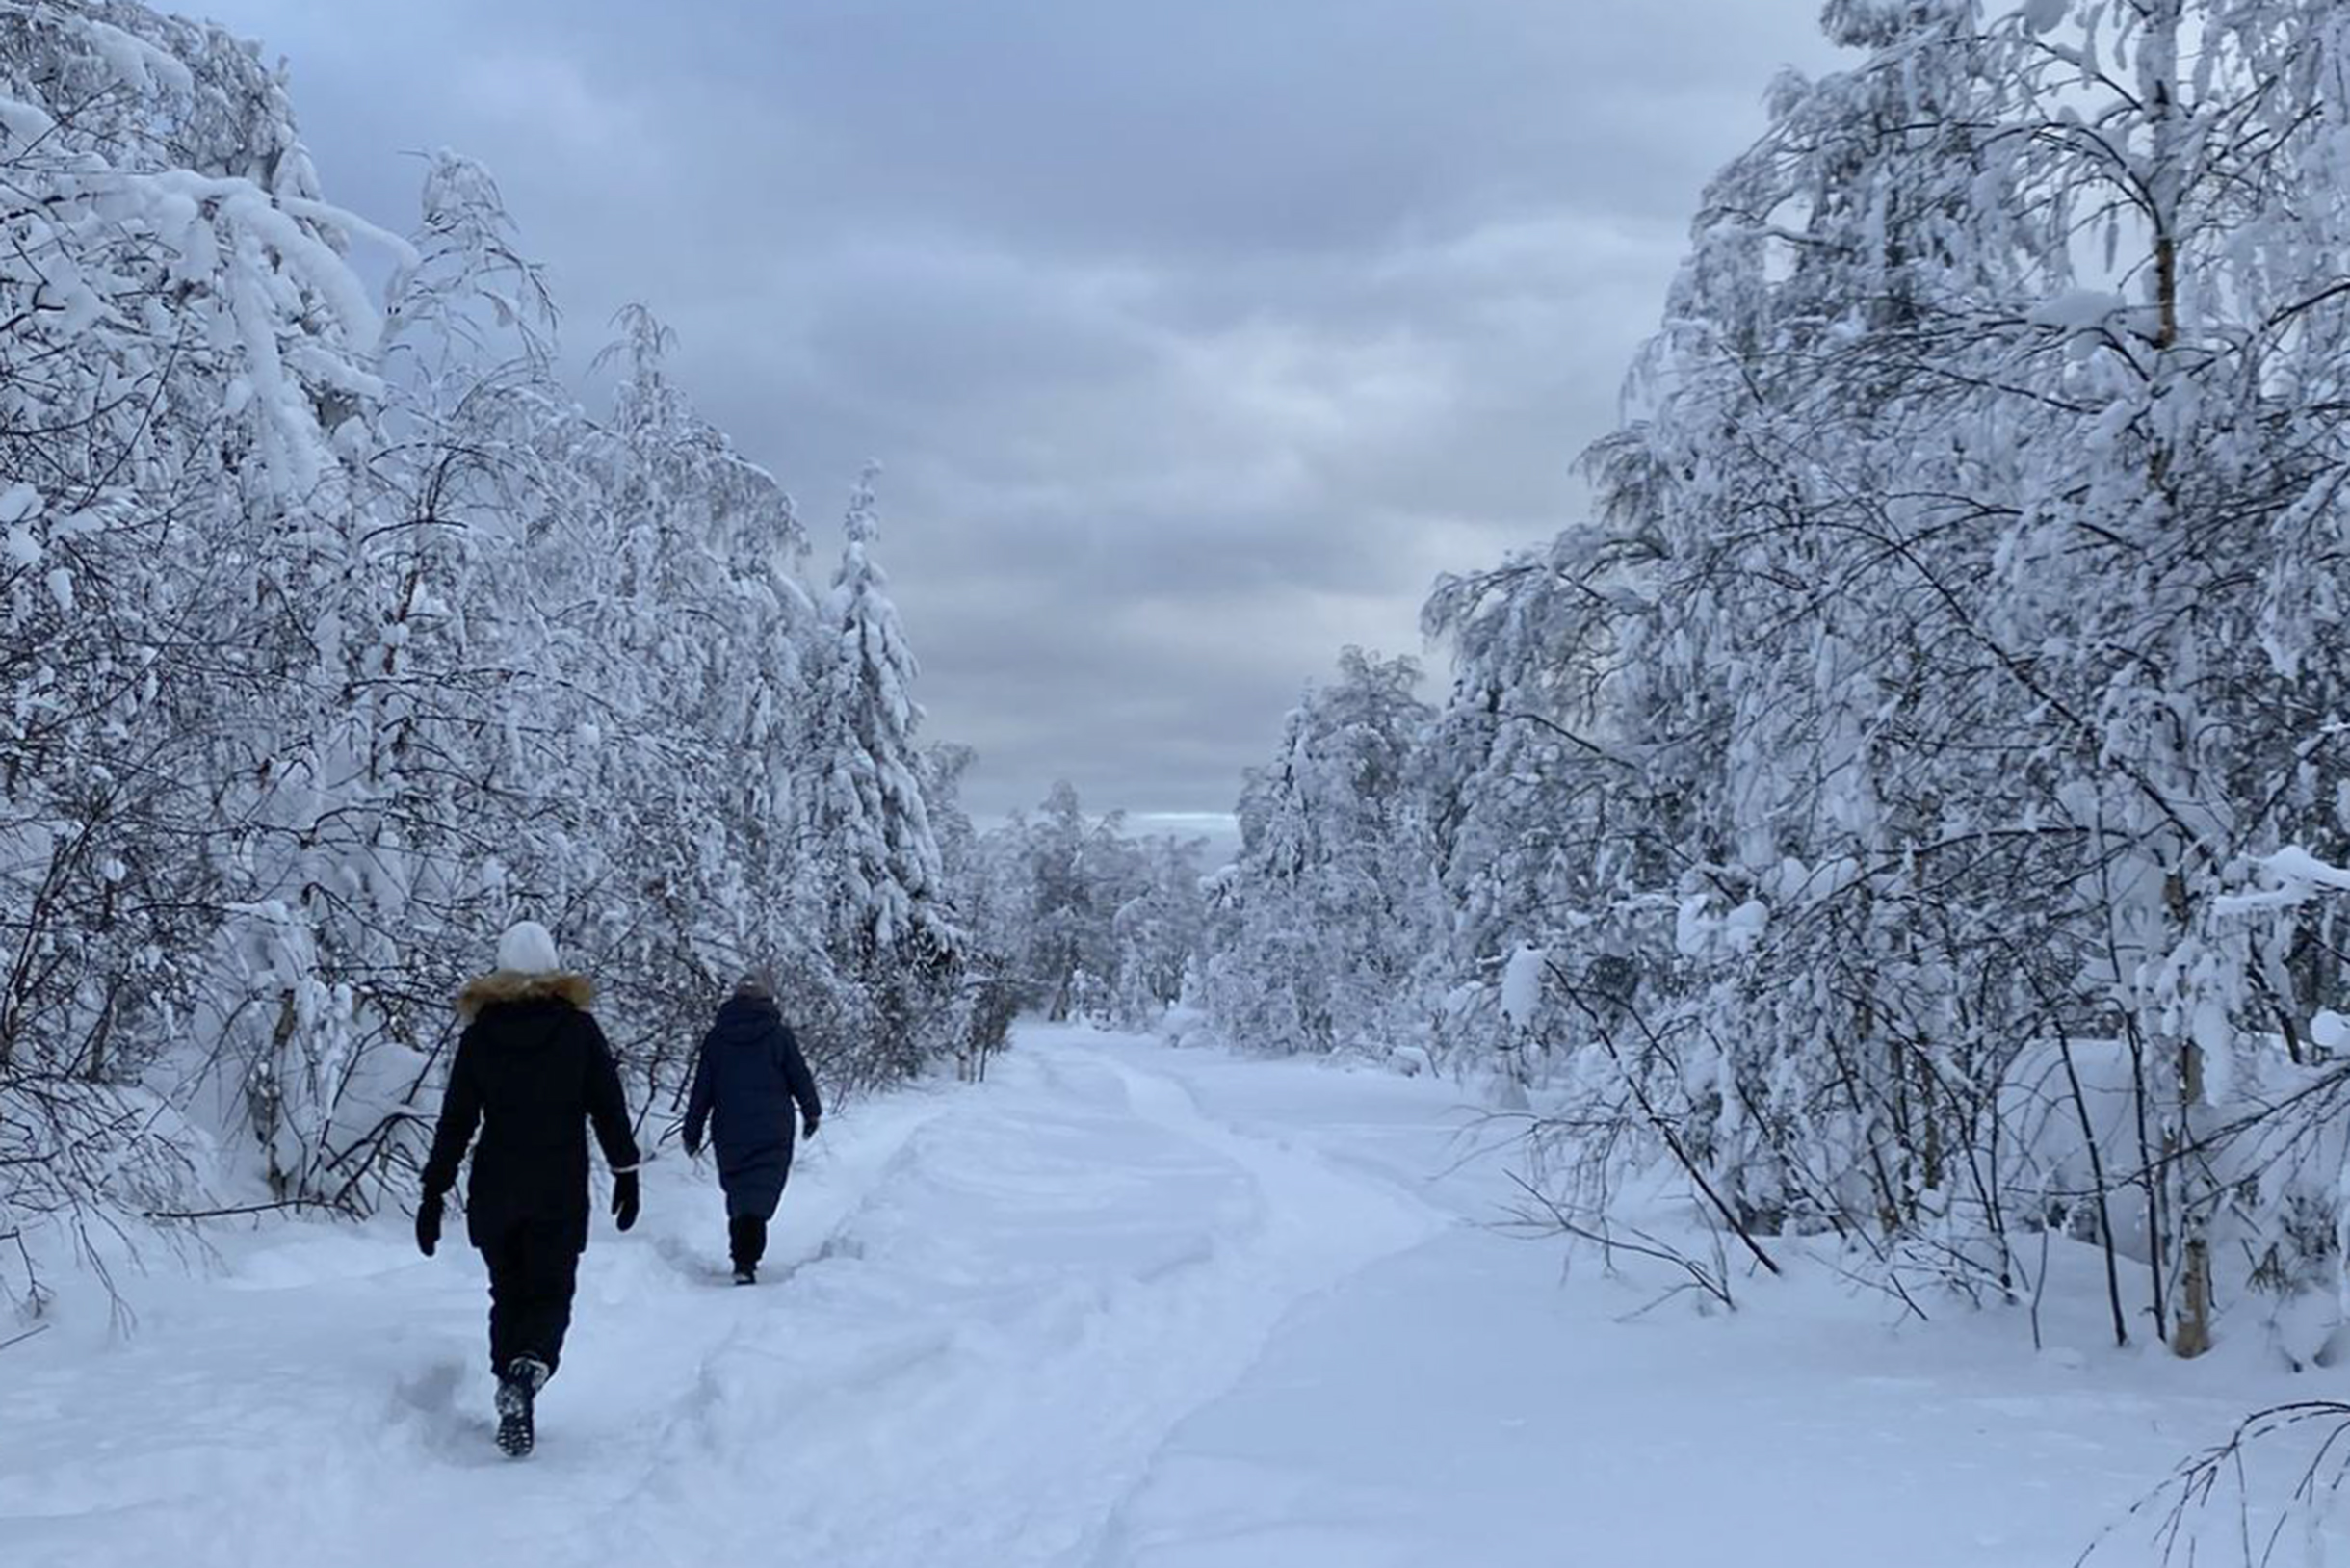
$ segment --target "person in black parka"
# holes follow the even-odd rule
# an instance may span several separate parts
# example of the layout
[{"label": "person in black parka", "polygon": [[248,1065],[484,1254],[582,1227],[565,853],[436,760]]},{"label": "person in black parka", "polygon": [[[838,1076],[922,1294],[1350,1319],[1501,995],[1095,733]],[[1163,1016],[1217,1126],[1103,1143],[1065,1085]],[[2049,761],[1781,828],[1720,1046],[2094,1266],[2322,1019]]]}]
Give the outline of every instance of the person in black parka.
[{"label": "person in black parka", "polygon": [[498,1381],[499,1447],[517,1457],[534,1446],[534,1397],[559,1367],[589,1219],[588,1129],[590,1125],[614,1176],[613,1211],[622,1232],[633,1226],[639,1211],[639,1156],[617,1070],[605,1037],[588,1009],[593,990],[584,976],[562,972],[553,938],[541,925],[524,921],[508,931],[499,945],[499,969],[467,984],[457,1003],[464,1028],[452,1064],[416,1217],[418,1245],[431,1258],[440,1238],[445,1198],[479,1128],[466,1192],[466,1234],[488,1267],[490,1361]]},{"label": "person in black parka", "polygon": [[754,1284],[770,1221],[788,1180],[795,1144],[795,1106],[809,1137],[815,1137],[822,1112],[816,1083],[793,1032],[783,1019],[770,984],[755,976],[742,980],[704,1038],[693,1079],[682,1136],[688,1154],[698,1157],[707,1130],[714,1144],[728,1214],[730,1250],[738,1285]]}]

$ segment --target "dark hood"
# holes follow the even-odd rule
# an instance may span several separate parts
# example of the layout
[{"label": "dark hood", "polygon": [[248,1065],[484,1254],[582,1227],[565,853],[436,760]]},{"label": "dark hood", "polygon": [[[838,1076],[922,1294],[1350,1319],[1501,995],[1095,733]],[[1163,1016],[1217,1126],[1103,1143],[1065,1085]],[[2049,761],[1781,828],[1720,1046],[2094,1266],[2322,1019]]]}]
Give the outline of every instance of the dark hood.
[{"label": "dark hood", "polygon": [[736,996],[728,999],[719,1008],[713,1026],[712,1033],[721,1041],[763,1039],[781,1022],[780,1008],[774,999]]}]

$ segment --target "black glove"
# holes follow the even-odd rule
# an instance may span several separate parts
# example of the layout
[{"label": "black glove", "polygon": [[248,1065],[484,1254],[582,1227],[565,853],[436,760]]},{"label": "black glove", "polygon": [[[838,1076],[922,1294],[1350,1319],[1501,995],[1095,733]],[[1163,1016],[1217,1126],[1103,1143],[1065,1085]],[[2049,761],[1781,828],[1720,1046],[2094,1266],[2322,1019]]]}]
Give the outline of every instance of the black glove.
[{"label": "black glove", "polygon": [[621,1233],[630,1230],[636,1222],[640,1213],[640,1182],[638,1172],[631,1170],[615,1174],[614,1179],[612,1211]]},{"label": "black glove", "polygon": [[817,1134],[822,1118],[821,1114],[811,1114],[803,1113],[803,1137],[812,1139]]},{"label": "black glove", "polygon": [[690,1159],[698,1159],[702,1148],[702,1142],[700,1138],[689,1134],[682,1138],[683,1147]]},{"label": "black glove", "polygon": [[444,1197],[438,1194],[427,1194],[420,1203],[415,1215],[415,1234],[418,1246],[423,1255],[429,1258],[433,1256],[441,1235],[444,1210]]}]

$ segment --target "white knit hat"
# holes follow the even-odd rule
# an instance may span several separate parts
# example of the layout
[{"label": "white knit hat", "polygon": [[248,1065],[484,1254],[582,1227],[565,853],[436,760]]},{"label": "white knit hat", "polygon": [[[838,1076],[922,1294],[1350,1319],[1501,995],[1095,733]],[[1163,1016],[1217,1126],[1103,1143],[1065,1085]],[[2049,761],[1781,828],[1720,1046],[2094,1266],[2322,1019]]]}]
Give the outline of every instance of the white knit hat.
[{"label": "white knit hat", "polygon": [[553,935],[541,924],[527,920],[516,923],[504,933],[498,946],[498,967],[503,971],[527,975],[548,974],[560,969],[560,956]]}]

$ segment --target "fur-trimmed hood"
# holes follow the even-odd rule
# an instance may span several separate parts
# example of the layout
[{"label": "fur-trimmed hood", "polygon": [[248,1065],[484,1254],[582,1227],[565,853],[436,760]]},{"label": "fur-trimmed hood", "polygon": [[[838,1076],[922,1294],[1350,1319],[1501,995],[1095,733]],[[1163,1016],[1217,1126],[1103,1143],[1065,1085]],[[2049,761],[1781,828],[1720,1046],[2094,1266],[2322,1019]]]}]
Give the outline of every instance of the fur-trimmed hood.
[{"label": "fur-trimmed hood", "polygon": [[485,1008],[496,1004],[547,1000],[560,1000],[585,1012],[593,1000],[593,985],[586,976],[565,972],[525,974],[500,969],[473,980],[461,991],[457,1004],[460,1021],[473,1021]]}]

